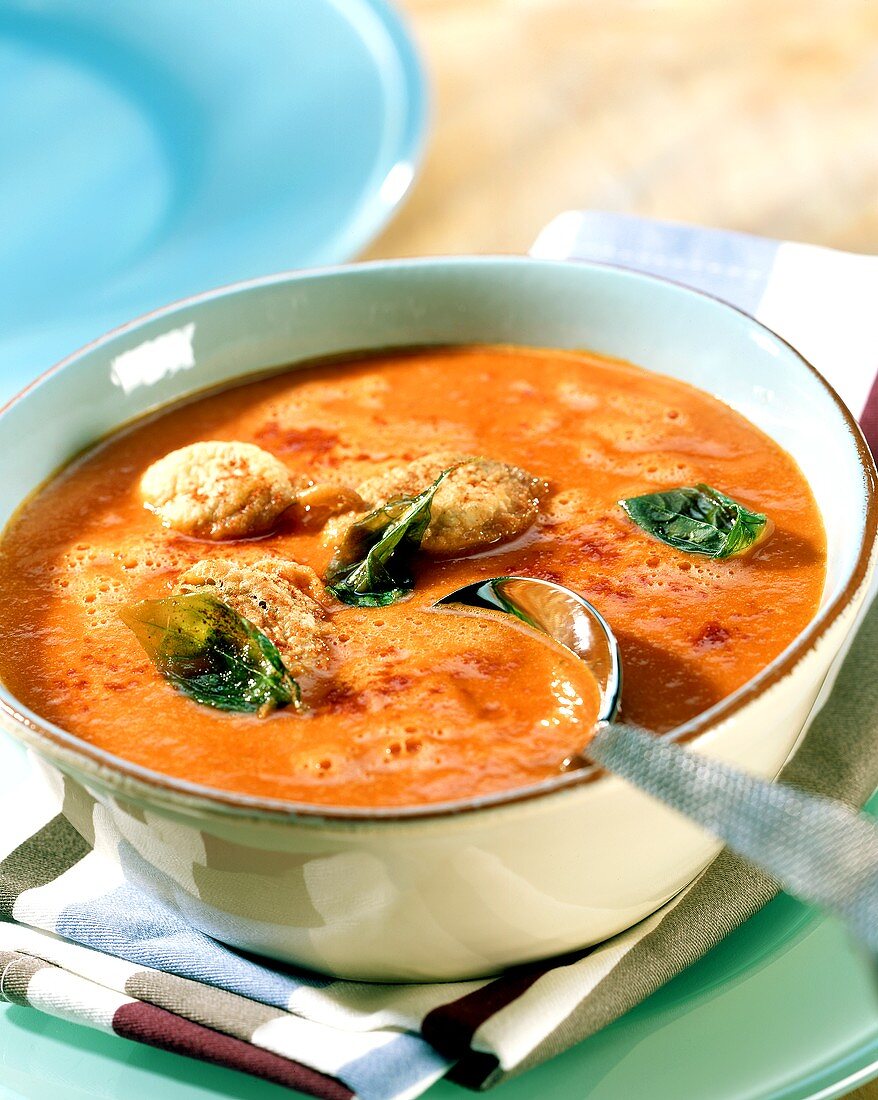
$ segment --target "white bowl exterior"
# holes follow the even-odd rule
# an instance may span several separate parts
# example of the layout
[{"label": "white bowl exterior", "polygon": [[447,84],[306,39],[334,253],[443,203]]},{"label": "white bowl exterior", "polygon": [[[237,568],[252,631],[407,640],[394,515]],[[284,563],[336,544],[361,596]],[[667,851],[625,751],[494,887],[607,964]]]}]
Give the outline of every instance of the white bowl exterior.
[{"label": "white bowl exterior", "polygon": [[[129,876],[178,905],[193,924],[226,942],[347,977],[377,980],[448,979],[475,976],[601,940],[645,917],[690,882],[719,849],[714,839],[614,776],[490,809],[404,821],[338,821],[301,817],[285,820],[235,816],[139,783],[69,752],[6,717],[5,724],[38,749],[56,783],[65,772],[66,806],[76,824],[119,858]],[[265,282],[160,314],[79,355],[0,417],[0,452],[7,456],[0,496],[0,520],[74,452],[146,410],[203,388],[289,362],[369,347],[471,341],[591,348],[685,380],[717,394],[762,427],[794,455],[810,480],[827,525],[829,558],[824,607],[844,589],[851,576],[865,525],[866,485],[855,442],[836,403],[790,348],[742,315],[710,299],[631,273],[592,266],[489,259],[382,264]],[[828,672],[848,636],[866,586],[790,671],[696,740],[696,749],[767,777],[775,776],[799,738]]]}]

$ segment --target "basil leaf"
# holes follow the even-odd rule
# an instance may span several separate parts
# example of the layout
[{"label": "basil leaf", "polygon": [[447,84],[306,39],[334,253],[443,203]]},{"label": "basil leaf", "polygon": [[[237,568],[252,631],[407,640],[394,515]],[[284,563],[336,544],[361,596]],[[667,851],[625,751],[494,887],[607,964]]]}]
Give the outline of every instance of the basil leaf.
[{"label": "basil leaf", "polygon": [[621,500],[619,504],[634,522],[652,536],[681,551],[705,555],[714,558],[726,558],[743,553],[767,532],[768,519],[764,514],[752,512],[731,498],[701,482],[693,488],[683,487]]},{"label": "basil leaf", "polygon": [[172,685],[197,702],[227,711],[254,712],[262,716],[277,708],[300,703],[300,688],[285,667],[276,646],[248,620],[209,594],[199,592],[141,601],[123,609],[120,614],[123,621],[133,632],[159,671]]},{"label": "basil leaf", "polygon": [[419,548],[430,522],[432,500],[441,483],[456,466],[442,472],[430,486],[415,497],[395,499],[377,508],[350,526],[327,571],[327,589],[339,600],[350,605],[372,607],[386,606],[410,594],[414,586],[410,562]]}]

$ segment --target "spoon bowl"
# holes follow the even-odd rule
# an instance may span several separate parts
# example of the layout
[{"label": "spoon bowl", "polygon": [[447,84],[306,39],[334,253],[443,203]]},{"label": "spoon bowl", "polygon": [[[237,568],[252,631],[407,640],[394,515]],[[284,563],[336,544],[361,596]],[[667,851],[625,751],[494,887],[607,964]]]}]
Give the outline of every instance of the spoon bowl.
[{"label": "spoon bowl", "polygon": [[533,628],[550,636],[586,663],[594,676],[600,692],[598,723],[610,722],[615,718],[619,706],[622,684],[621,660],[617,641],[610,626],[592,604],[575,592],[558,584],[538,579],[518,576],[504,576],[477,582],[458,588],[435,603],[434,608],[458,608],[464,610],[500,611],[511,615]]}]

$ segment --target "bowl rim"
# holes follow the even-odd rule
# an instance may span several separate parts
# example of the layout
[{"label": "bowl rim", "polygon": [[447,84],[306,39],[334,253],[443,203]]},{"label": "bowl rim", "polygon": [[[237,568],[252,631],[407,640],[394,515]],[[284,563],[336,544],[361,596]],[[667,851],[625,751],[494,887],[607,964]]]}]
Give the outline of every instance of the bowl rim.
[{"label": "bowl rim", "polygon": [[[290,270],[227,284],[176,300],[143,314],[104,333],[47,368],[0,407],[0,420],[44,381],[116,338],[183,308],[267,286],[362,271],[452,264],[467,267],[500,265],[585,268],[624,274],[635,279],[661,284],[707,300],[742,317],[783,346],[815,378],[837,408],[854,445],[863,477],[865,500],[864,523],[855,563],[842,589],[771,663],[731,694],[693,718],[661,735],[667,741],[685,743],[700,737],[741,710],[789,674],[808,652],[812,651],[859,593],[878,549],[878,469],[857,420],[828,380],[786,339],[741,308],[713,294],[678,281],[619,264],[598,261],[542,259],[524,255],[450,255],[362,261]],[[25,708],[0,681],[0,713],[31,736],[21,737],[65,771],[78,767],[103,784],[128,797],[166,806],[212,813],[226,817],[332,825],[377,825],[462,817],[568,792],[610,776],[597,765],[552,777],[538,783],[478,796],[422,805],[379,807],[347,807],[262,797],[210,787],[146,768],[95,746]]]}]

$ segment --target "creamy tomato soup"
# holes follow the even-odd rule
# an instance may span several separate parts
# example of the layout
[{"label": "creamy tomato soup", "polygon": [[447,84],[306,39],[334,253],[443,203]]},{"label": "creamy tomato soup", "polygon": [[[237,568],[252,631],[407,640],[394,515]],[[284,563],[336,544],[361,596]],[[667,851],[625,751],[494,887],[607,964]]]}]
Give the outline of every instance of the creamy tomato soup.
[{"label": "creamy tomato soup", "polygon": [[[666,377],[588,353],[503,347],[458,347],[387,353],[286,372],[194,399],[140,421],[75,460],[19,510],[0,543],[0,675],[22,703],[85,740],[141,765],[211,787],[305,802],[355,806],[403,805],[461,798],[530,784],[556,774],[588,741],[599,708],[595,683],[572,654],[513,620],[430,610],[437,598],[478,578],[517,574],[557,581],[580,592],[602,612],[620,641],[624,672],[624,718],[662,732],[700,713],[748,681],[787,646],[815,614],[824,582],[825,538],[814,497],[792,458],[743,417],[703,392]],[[154,601],[206,594],[243,617],[254,637],[267,638],[286,695],[250,712],[223,710],[192,697],[146,654],[140,620],[152,621]],[[704,483],[770,520],[748,551],[727,559],[685,552],[637,525],[619,505],[621,499]],[[445,473],[424,516],[429,524],[410,545],[407,586],[385,606],[352,605],[339,598],[360,574],[338,573],[338,562],[390,501],[415,499]],[[331,592],[324,582],[347,577]]]}]

